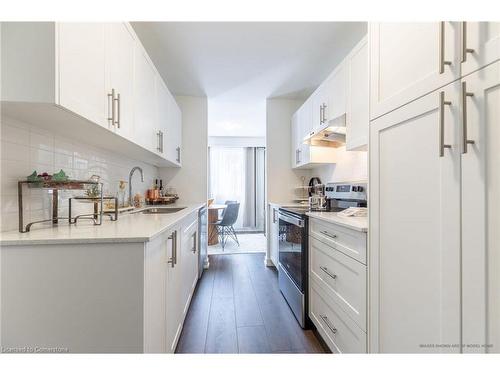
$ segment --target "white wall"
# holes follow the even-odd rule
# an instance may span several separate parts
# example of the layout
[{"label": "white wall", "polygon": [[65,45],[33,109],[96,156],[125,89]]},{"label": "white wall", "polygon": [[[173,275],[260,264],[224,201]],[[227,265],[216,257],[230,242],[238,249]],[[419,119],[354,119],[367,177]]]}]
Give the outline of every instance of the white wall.
[{"label": "white wall", "polygon": [[[155,166],[133,160],[119,154],[87,145],[83,140],[65,138],[34,125],[7,118],[1,117],[1,170],[0,177],[1,231],[18,230],[18,222],[17,180],[23,180],[35,170],[39,173],[46,172],[52,174],[62,169],[72,178],[85,180],[95,174],[101,176],[101,180],[104,184],[104,191],[116,195],[119,181],[124,180],[128,182],[129,173],[132,167],[139,166],[144,170],[144,183],[141,183],[138,172],[134,177],[133,181],[134,191],[144,194],[146,189],[150,188],[158,176],[158,170]],[[32,189],[27,191],[23,202],[25,223],[32,221],[50,218],[51,210],[51,195],[46,191]],[[59,193],[60,215],[67,216],[68,197],[75,192]]]},{"label": "white wall", "polygon": [[296,197],[296,193],[295,187],[302,185],[301,176],[305,176],[307,183],[310,175],[309,170],[292,170],[291,161],[291,119],[292,115],[300,106],[304,100],[278,99],[267,99],[266,114],[267,125],[266,134],[267,182],[266,186],[267,192],[267,201],[279,203],[284,202],[289,202]]},{"label": "white wall", "polygon": [[163,180],[164,186],[170,186],[176,189],[179,196],[179,203],[203,202],[207,200],[208,190],[208,141],[207,97],[177,96],[176,100],[182,112],[182,168],[160,168],[160,175]]},{"label": "white wall", "polygon": [[340,148],[336,149],[336,163],[317,167],[311,170],[311,175],[319,177],[323,183],[332,182],[367,181],[368,179],[368,153],[365,151],[346,151],[344,146]]}]

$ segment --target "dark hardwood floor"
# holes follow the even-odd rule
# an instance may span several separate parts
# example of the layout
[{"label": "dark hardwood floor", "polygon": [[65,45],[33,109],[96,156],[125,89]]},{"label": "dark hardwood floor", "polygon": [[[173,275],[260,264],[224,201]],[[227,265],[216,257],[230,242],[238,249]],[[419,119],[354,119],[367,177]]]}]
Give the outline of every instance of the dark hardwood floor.
[{"label": "dark hardwood floor", "polygon": [[204,272],[203,277],[199,282],[192,301],[177,348],[177,353],[324,353],[323,348],[311,330],[304,330],[300,327],[279,290],[276,270],[264,266],[264,254],[210,255],[210,268]]}]

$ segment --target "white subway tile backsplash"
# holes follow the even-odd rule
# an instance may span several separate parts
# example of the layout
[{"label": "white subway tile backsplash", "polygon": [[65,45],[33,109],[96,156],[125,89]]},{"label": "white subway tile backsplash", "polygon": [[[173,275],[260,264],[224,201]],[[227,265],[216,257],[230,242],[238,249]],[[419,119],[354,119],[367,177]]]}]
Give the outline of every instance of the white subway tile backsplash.
[{"label": "white subway tile backsplash", "polygon": [[31,131],[30,134],[30,147],[41,150],[45,150],[51,152],[55,151],[54,150],[54,136],[50,134],[44,133],[39,133],[40,129],[37,129],[37,132]]},{"label": "white subway tile backsplash", "polygon": [[73,144],[69,139],[58,136],[54,136],[54,151],[59,154],[70,155],[68,156],[73,156],[73,150],[74,146]]},{"label": "white subway tile backsplash", "polygon": [[65,154],[55,153],[54,160],[55,170],[63,169],[68,175],[68,170],[71,170],[73,167],[73,157],[74,156]]},{"label": "white subway tile backsplash", "polygon": [[43,164],[49,166],[53,169],[54,161],[54,153],[50,151],[44,150],[45,149],[30,148],[30,160],[31,164]]},{"label": "white subway tile backsplash", "polygon": [[1,131],[0,133],[2,141],[6,141],[27,146],[29,145],[29,130],[25,127],[23,128],[16,126],[9,125],[2,122]]},{"label": "white subway tile backsplash", "polygon": [[30,150],[28,146],[7,141],[3,140],[1,142],[1,160],[21,161],[28,162],[29,160]]},{"label": "white subway tile backsplash", "polygon": [[[114,194],[118,191],[118,184],[120,180],[128,181],[128,176],[131,168],[137,165],[144,169],[145,182],[141,183],[140,178],[134,176],[134,192],[140,192],[144,194],[145,190],[151,187],[154,181],[158,176],[158,169],[154,166],[133,160],[111,152],[86,145],[79,140],[59,136],[32,125],[8,118],[2,118],[0,163],[1,169],[0,197],[1,211],[0,231],[18,230],[18,222],[17,181],[23,180],[35,170],[39,173],[47,172],[51,174],[63,169],[71,178],[85,180],[95,174],[101,176],[105,191]],[[36,220],[49,219],[51,214],[51,195],[49,191],[36,189],[25,189],[23,195],[25,223]],[[67,215],[68,200],[70,196],[83,195],[83,191],[73,191],[66,193],[60,192],[59,197],[60,215]],[[81,204],[75,209],[79,214],[89,209],[89,205]]]}]

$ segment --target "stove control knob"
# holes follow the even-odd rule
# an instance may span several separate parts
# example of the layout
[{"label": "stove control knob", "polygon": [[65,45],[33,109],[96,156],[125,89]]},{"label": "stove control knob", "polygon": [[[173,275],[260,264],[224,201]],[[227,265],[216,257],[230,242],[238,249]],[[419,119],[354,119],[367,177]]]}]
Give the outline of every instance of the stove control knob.
[{"label": "stove control knob", "polygon": [[364,190],[362,186],[358,186],[357,189],[358,192],[362,192]]}]

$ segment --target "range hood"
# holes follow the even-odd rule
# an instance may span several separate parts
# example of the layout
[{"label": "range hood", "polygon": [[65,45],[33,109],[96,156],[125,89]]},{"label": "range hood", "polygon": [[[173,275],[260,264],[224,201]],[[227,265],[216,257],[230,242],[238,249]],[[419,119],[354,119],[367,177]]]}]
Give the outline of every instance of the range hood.
[{"label": "range hood", "polygon": [[345,113],[329,121],[324,128],[319,131],[312,134],[304,139],[304,142],[313,146],[334,147],[336,148],[344,146],[346,141],[346,115]]}]

